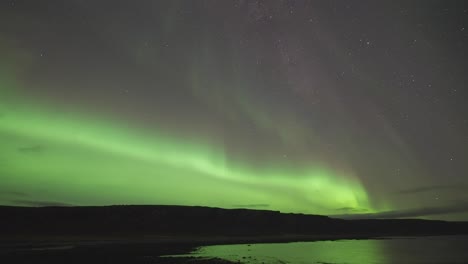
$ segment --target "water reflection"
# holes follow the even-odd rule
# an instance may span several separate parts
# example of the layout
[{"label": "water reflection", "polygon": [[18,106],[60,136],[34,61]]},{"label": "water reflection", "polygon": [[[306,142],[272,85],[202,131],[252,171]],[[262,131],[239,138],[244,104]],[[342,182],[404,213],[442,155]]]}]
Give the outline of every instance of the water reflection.
[{"label": "water reflection", "polygon": [[389,263],[385,257],[381,240],[344,240],[342,241],[299,242],[291,243],[263,244],[241,245],[225,245],[204,247],[194,253],[194,255],[206,257],[217,257],[230,260],[256,264],[257,263],[295,263],[299,264],[308,263]]},{"label": "water reflection", "polygon": [[288,263],[292,264],[321,263],[335,264],[342,263],[354,264],[369,263],[383,264],[398,263],[468,263],[468,252],[466,248],[468,241],[468,236],[451,236],[445,237],[400,238],[376,240],[349,240],[287,243],[240,245],[225,245],[202,247],[192,255],[204,257],[216,257],[238,262],[257,264],[262,263]]}]

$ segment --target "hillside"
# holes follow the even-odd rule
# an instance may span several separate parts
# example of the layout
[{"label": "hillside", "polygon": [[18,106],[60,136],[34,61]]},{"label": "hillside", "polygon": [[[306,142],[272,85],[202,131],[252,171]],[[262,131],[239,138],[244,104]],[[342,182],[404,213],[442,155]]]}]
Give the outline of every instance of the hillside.
[{"label": "hillside", "polygon": [[3,239],[35,237],[97,237],[152,237],[191,237],[195,238],[212,237],[259,237],[294,235],[301,236],[322,236],[345,237],[431,235],[468,234],[468,222],[452,222],[409,219],[349,220],[337,219],[318,215],[286,214],[275,211],[238,209],[226,209],[203,207],[173,206],[114,206],[92,207],[43,207],[39,208],[0,206],[0,231]]}]

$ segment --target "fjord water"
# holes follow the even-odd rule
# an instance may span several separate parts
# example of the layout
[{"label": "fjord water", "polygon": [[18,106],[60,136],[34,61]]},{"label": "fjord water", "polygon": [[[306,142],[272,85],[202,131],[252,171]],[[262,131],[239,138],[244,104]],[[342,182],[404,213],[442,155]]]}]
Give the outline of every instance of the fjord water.
[{"label": "fjord water", "polygon": [[374,263],[379,264],[402,263],[468,263],[468,236],[446,236],[440,237],[395,238],[387,239],[349,240],[305,242],[262,244],[219,245],[203,247],[194,252],[193,255],[204,257],[216,257],[234,261],[240,261],[244,263],[284,263],[295,264],[318,263],[336,264],[343,263],[351,264]]}]

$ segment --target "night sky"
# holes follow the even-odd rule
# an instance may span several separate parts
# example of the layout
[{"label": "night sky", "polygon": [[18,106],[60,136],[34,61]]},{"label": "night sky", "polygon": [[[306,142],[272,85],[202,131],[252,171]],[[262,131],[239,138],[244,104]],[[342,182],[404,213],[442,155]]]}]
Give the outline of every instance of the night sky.
[{"label": "night sky", "polygon": [[14,1],[0,0],[0,204],[30,206],[60,205],[167,204],[278,210],[288,212],[367,217],[417,217],[468,221],[468,2],[456,1],[177,1],[61,1]]}]

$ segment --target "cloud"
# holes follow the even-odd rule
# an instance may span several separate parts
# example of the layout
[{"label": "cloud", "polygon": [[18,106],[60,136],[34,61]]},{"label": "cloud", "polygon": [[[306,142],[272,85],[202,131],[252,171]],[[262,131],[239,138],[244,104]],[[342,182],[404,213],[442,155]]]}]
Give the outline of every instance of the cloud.
[{"label": "cloud", "polygon": [[270,206],[269,204],[245,204],[243,205],[232,205],[232,207],[237,208],[266,208]]},{"label": "cloud", "polygon": [[362,213],[368,211],[367,209],[358,208],[348,207],[342,207],[344,208],[339,208],[335,210],[337,211],[349,213],[360,213],[358,212]]},{"label": "cloud", "polygon": [[44,201],[30,200],[16,199],[18,200],[13,200],[10,202],[16,205],[28,206],[35,207],[43,207],[58,206],[62,207],[69,206],[74,206],[71,204],[58,202],[50,201]]},{"label": "cloud", "polygon": [[444,207],[427,207],[410,209],[398,210],[394,210],[382,212],[375,213],[361,214],[351,214],[337,215],[331,216],[336,218],[351,219],[379,219],[402,218],[415,218],[425,216],[441,215],[448,214],[468,212],[468,203],[462,203]]},{"label": "cloud", "polygon": [[17,191],[4,190],[0,190],[0,195],[4,195],[20,197],[25,197],[29,196],[28,194],[23,192]]},{"label": "cloud", "polygon": [[42,146],[38,145],[32,145],[34,146],[30,146],[22,147],[18,148],[17,150],[22,153],[39,153],[43,151],[45,149]]},{"label": "cloud", "polygon": [[442,185],[426,186],[422,187],[412,188],[401,190],[396,192],[396,194],[400,194],[404,195],[411,194],[416,194],[425,192],[440,191],[442,190],[447,191],[460,190],[458,191],[465,190],[468,186],[468,185],[464,184],[455,184],[451,185]]}]

